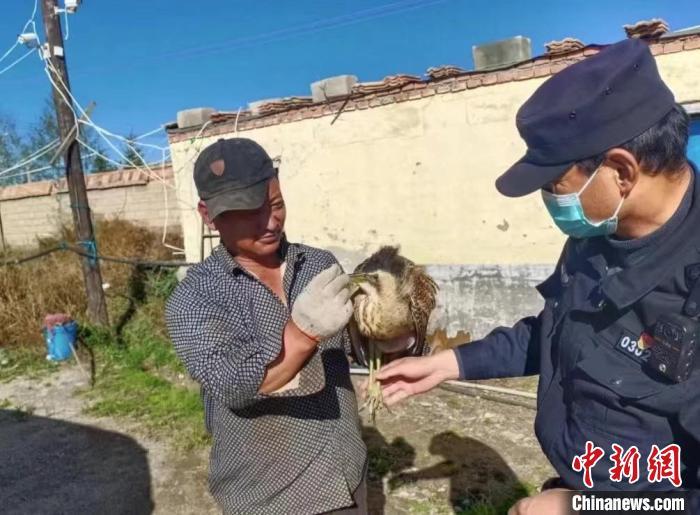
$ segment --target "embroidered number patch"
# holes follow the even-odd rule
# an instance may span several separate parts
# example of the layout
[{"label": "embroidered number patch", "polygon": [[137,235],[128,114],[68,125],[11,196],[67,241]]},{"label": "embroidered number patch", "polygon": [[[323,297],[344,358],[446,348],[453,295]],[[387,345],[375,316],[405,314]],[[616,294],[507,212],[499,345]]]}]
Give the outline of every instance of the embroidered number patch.
[{"label": "embroidered number patch", "polygon": [[644,333],[638,337],[624,334],[620,337],[615,347],[619,351],[628,357],[640,363],[645,362],[649,359],[651,352],[649,348],[651,345],[651,338]]}]

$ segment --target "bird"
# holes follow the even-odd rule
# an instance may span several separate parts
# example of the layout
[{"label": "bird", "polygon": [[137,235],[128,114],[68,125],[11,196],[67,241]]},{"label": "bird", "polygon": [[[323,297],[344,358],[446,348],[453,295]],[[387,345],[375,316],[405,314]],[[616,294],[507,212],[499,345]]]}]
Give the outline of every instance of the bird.
[{"label": "bird", "polygon": [[368,394],[368,402],[373,422],[374,414],[381,405],[381,391],[374,375],[381,365],[382,353],[374,343],[380,341],[408,339],[413,342],[403,354],[422,355],[426,352],[426,336],[429,318],[436,305],[438,286],[423,268],[401,255],[398,246],[383,246],[355,268],[350,278],[355,289],[352,293],[353,313],[349,325],[350,341],[358,364],[368,367],[370,372]]}]

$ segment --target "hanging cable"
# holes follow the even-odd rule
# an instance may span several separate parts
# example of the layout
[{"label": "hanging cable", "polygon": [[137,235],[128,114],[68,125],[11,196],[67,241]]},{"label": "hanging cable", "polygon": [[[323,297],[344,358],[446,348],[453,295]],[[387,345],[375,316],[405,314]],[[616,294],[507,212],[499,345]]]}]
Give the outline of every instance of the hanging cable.
[{"label": "hanging cable", "polygon": [[134,142],[135,141],[146,138],[153,135],[158,133],[159,132],[164,131],[164,127],[163,126],[159,126],[158,128],[143,134],[134,138]]},{"label": "hanging cable", "polygon": [[17,59],[9,65],[1,70],[0,71],[0,75],[1,75],[8,71],[34,53],[34,52],[38,49],[34,48],[25,53],[24,55]]},{"label": "hanging cable", "polygon": [[28,156],[22,161],[4,170],[0,171],[0,177],[2,177],[6,174],[12,171],[16,170],[33,162],[39,159],[48,153],[54,150],[59,144],[58,138]]},{"label": "hanging cable", "polygon": [[[32,14],[23,27],[20,33],[22,34],[26,32],[27,28],[31,25],[33,26],[33,32],[36,33],[36,29],[34,21],[37,12],[38,6],[38,0],[35,0]],[[0,63],[7,57],[16,49],[20,42],[19,37],[15,42],[0,58]]]}]

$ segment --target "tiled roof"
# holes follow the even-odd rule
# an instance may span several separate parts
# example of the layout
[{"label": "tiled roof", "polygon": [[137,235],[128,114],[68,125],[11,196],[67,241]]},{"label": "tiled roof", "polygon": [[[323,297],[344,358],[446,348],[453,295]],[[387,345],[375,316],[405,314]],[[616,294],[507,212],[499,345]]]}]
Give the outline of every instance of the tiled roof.
[{"label": "tiled roof", "polygon": [[440,80],[461,75],[468,71],[457,66],[451,65],[444,65],[442,66],[429,68],[426,73],[430,79],[435,80]]},{"label": "tiled roof", "polygon": [[623,27],[628,38],[640,38],[645,39],[652,38],[656,38],[670,31],[668,24],[662,19],[654,18],[656,19],[640,21],[631,25],[624,25]]},{"label": "tiled roof", "polygon": [[575,38],[566,37],[562,40],[549,42],[545,44],[546,52],[547,55],[559,55],[579,50],[585,47],[583,42]]},{"label": "tiled roof", "polygon": [[[155,177],[150,177],[145,170],[131,168],[91,174],[85,175],[86,187],[88,191],[124,187],[138,185],[145,185],[153,180],[159,180]],[[4,187],[0,187],[0,201],[21,199],[22,198],[45,196],[67,192],[67,184],[65,178],[56,181],[48,180]],[[173,181],[173,172],[171,164],[167,163],[164,169],[160,164],[149,165],[154,174],[166,181]]]},{"label": "tiled roof", "polygon": [[[211,125],[207,126],[203,135],[210,136],[230,133],[235,122],[238,130],[249,130],[274,125],[327,116],[335,116],[341,108],[343,112],[367,109],[437,95],[505,83],[549,76],[558,72],[570,65],[598,52],[607,45],[590,45],[560,53],[542,55],[502,69],[487,71],[465,71],[453,66],[429,69],[427,80],[417,80],[412,76],[396,76],[412,78],[387,86],[386,82],[366,84],[360,83],[354,88],[349,98],[316,103],[267,115],[253,116],[249,111],[216,113],[211,116]],[[657,55],[700,49],[700,33],[678,35],[668,34],[662,38],[648,40],[652,54]],[[180,129],[171,126],[168,130],[170,142],[174,143],[191,137],[201,131],[199,127]]]}]

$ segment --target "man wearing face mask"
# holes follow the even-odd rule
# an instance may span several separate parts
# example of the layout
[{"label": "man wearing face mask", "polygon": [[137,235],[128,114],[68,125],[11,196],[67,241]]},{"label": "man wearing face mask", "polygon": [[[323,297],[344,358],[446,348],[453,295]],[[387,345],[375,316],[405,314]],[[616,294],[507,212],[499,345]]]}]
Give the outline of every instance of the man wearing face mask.
[{"label": "man wearing face mask", "polygon": [[[567,513],[570,508],[570,490],[641,490],[670,491],[679,487],[671,479],[648,475],[657,450],[679,448],[678,471],[682,489],[693,490],[700,488],[700,359],[693,359],[700,309],[700,283],[694,288],[700,269],[700,190],[694,165],[686,159],[689,118],[662,80],[647,44],[639,40],[629,40],[607,47],[598,54],[565,69],[542,84],[520,109],[515,122],[528,147],[526,155],[496,181],[498,191],[511,198],[540,191],[545,207],[568,238],[554,273],[537,288],[546,302],[539,315],[526,317],[509,328],[498,328],[479,341],[427,357],[402,359],[386,365],[379,374],[387,404],[427,391],[448,379],[480,379],[540,374],[535,432],[542,448],[559,475],[539,495],[520,501],[511,510],[512,514]],[[638,479],[610,477],[615,443],[624,451],[638,449]],[[586,452],[587,441],[606,453],[591,469],[590,483],[576,458]],[[660,352],[668,346],[682,347],[682,352]]]}]

